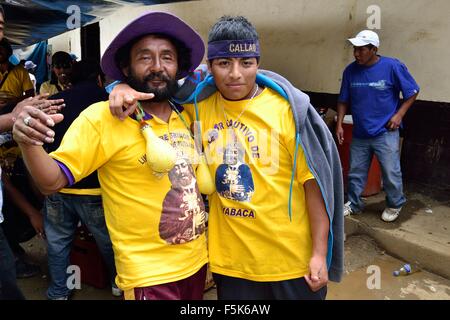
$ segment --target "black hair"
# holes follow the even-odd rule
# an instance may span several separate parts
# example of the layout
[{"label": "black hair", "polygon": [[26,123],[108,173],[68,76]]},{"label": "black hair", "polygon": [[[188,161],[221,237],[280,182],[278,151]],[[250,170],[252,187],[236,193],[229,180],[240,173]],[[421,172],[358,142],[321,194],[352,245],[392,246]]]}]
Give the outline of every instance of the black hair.
[{"label": "black hair", "polygon": [[4,19],[5,20],[6,20],[5,13],[3,6],[0,4],[0,15],[1,13]]},{"label": "black hair", "polygon": [[208,42],[211,42],[225,40],[259,40],[258,34],[255,28],[245,17],[241,16],[229,16],[225,15],[220,18],[211,28],[209,32],[208,38]]},{"label": "black hair", "polygon": [[94,59],[84,59],[80,61],[73,64],[71,77],[72,85],[84,81],[96,81],[99,75],[101,78],[104,82],[104,75],[101,69],[100,65],[98,61]]},{"label": "black hair", "polygon": [[[72,66],[73,59],[72,58],[69,53],[62,51],[56,51],[52,56],[52,67],[56,65],[68,65]],[[56,75],[52,69],[51,74],[51,76],[50,83],[56,85],[58,84],[58,79]]]},{"label": "black hair", "polygon": [[[259,40],[258,34],[255,28],[248,19],[243,16],[231,16],[225,15],[220,18],[211,28],[208,35],[208,43],[210,42],[226,40]],[[259,57],[256,57],[257,61],[259,62]]]},{"label": "black hair", "polygon": [[13,54],[13,51],[10,43],[7,38],[4,37],[0,42],[0,47],[2,47],[6,49],[8,58]]},{"label": "black hair", "polygon": [[69,53],[62,51],[56,51],[52,56],[52,66],[62,64],[71,64],[73,60]]},{"label": "black hair", "polygon": [[177,52],[177,56],[178,68],[177,75],[185,71],[189,71],[191,64],[191,50],[182,42],[177,39],[172,37],[165,34],[157,33],[153,34],[149,34],[143,35],[132,40],[125,45],[118,49],[115,55],[115,63],[120,69],[125,68],[130,66],[130,56],[131,48],[144,37],[151,35],[161,39],[165,39],[171,42],[174,46]]}]

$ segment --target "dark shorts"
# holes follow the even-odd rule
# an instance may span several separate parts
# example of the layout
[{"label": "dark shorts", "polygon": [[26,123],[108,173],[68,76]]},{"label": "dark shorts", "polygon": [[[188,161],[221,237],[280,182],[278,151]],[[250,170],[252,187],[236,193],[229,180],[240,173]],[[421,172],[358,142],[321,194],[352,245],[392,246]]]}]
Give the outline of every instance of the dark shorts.
[{"label": "dark shorts", "polygon": [[272,282],[259,282],[238,278],[231,277],[217,274],[212,274],[217,287],[218,300],[325,300],[327,292],[327,288],[326,286],[315,292],[311,291],[311,290],[303,277],[295,279]]},{"label": "dark shorts", "polygon": [[127,300],[203,300],[203,293],[205,288],[206,274],[207,267],[205,265],[193,275],[185,279],[169,283],[146,287],[140,287],[125,291],[124,296]]}]

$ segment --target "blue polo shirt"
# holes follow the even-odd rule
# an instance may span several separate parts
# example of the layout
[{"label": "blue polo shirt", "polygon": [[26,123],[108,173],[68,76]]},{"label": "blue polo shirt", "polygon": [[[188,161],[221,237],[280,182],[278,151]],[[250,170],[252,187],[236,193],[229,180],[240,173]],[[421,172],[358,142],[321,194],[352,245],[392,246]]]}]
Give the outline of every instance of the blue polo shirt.
[{"label": "blue polo shirt", "polygon": [[399,60],[392,58],[380,56],[379,61],[370,67],[358,65],[355,61],[344,70],[339,99],[339,101],[347,104],[351,107],[351,111],[353,118],[353,136],[361,139],[377,137],[387,131],[386,126],[389,121],[396,112],[400,106],[400,91],[405,100],[419,92],[420,88],[409,72],[406,66]]}]

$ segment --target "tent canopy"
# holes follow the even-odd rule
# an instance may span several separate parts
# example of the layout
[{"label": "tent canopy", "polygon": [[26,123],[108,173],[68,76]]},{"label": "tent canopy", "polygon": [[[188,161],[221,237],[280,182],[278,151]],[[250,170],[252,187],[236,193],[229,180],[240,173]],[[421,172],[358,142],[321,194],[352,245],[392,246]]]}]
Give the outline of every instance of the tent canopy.
[{"label": "tent canopy", "polygon": [[53,37],[75,28],[87,25],[98,21],[110,15],[119,9],[125,6],[134,6],[158,4],[186,1],[187,0],[140,0],[136,1],[126,0],[81,0],[77,1],[57,0],[50,1],[38,0],[9,0],[0,2],[3,6],[6,17],[6,21],[5,36],[11,41],[12,45],[16,48],[28,46]]}]

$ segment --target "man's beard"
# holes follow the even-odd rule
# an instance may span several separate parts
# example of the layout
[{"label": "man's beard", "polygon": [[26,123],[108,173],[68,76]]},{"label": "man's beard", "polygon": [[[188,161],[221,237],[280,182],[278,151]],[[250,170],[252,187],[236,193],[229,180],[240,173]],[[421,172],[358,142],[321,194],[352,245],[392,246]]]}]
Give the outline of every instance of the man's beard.
[{"label": "man's beard", "polygon": [[[135,90],[141,92],[148,93],[152,93],[156,96],[149,101],[160,102],[165,101],[169,99],[174,96],[178,88],[178,84],[177,80],[169,78],[161,72],[153,72],[145,77],[142,81],[136,76],[132,70],[130,70],[130,74],[127,79],[127,83]],[[164,81],[167,85],[163,88],[155,88],[148,83],[153,80]]]}]

